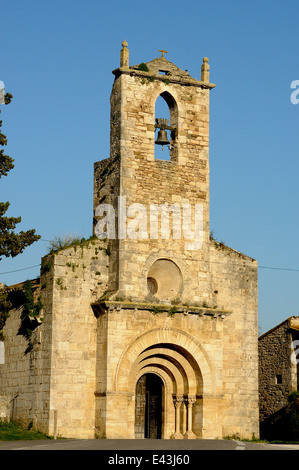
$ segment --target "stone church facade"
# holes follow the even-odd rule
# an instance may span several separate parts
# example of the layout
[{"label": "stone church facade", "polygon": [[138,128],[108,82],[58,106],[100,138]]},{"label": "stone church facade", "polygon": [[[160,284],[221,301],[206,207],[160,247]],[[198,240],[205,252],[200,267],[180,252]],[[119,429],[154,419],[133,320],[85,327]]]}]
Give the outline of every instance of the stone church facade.
[{"label": "stone church facade", "polygon": [[[164,56],[136,66],[130,66],[127,44],[123,41],[119,68],[113,71],[115,77],[111,95],[111,112],[110,157],[94,164],[94,202],[93,237],[51,253],[42,259],[40,278],[30,283],[30,293],[26,283],[5,288],[13,305],[3,328],[2,355],[0,362],[0,417],[12,417],[33,425],[45,433],[78,438],[160,438],[167,439],[220,438],[233,435],[248,438],[259,436],[258,382],[257,264],[255,260],[211,239],[209,224],[209,94],[215,85],[210,83],[208,59],[204,58],[199,81],[167,60]],[[164,150],[169,160],[156,159],[155,152],[158,131],[166,132],[169,142]],[[165,121],[155,114],[157,97],[164,99],[169,109],[169,120]],[[39,305],[39,309],[25,309],[31,294],[32,305]]]}]

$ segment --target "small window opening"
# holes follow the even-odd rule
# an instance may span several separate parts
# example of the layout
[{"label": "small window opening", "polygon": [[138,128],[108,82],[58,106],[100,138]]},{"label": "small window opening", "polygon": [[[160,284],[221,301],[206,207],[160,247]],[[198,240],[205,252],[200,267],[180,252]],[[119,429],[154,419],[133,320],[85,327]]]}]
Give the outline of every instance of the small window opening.
[{"label": "small window opening", "polygon": [[147,279],[147,284],[149,292],[153,295],[155,295],[157,293],[158,289],[157,281],[153,278],[149,277]]},{"label": "small window opening", "polygon": [[168,71],[163,70],[159,70],[159,74],[166,75],[168,74]]},{"label": "small window opening", "polygon": [[281,374],[277,374],[276,377],[276,384],[282,384],[282,375]]}]

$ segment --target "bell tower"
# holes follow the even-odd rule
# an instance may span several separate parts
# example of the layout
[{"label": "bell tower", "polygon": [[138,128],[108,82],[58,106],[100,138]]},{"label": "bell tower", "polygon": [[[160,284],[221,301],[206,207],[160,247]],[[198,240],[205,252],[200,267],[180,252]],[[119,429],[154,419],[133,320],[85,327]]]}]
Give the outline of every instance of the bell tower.
[{"label": "bell tower", "polygon": [[[149,62],[129,67],[129,50],[124,40],[120,54],[120,67],[113,71],[115,78],[111,95],[111,107],[110,158],[95,164],[94,213],[94,231],[97,236],[101,235],[109,239],[111,255],[110,260],[110,291],[121,297],[144,301],[196,303],[212,301],[209,272],[209,94],[214,85],[209,82],[209,70],[208,59],[204,57],[201,72],[201,80],[196,79],[165,58],[166,50],[160,50],[162,56]],[[104,228],[103,203],[110,207],[115,221],[115,227]],[[169,109],[169,120],[156,114],[156,102],[159,97],[164,99]],[[155,158],[155,146],[163,145],[164,154],[169,156],[168,161]]]},{"label": "bell tower", "polygon": [[[209,239],[209,94],[214,85],[210,83],[208,58],[204,58],[201,68],[201,79],[197,80],[168,60],[163,49],[160,58],[130,66],[128,46],[124,40],[120,54],[120,67],[113,71],[114,81],[111,94],[110,139],[110,157],[94,164],[94,234],[99,238],[106,239],[108,256],[106,264],[108,283],[92,305],[97,321],[97,338],[95,408],[95,427],[97,435],[112,438],[160,437],[170,439],[215,438],[236,433],[245,436],[258,435],[257,375],[257,264],[253,259]],[[158,114],[157,99],[164,101],[168,116]],[[244,381],[244,374],[250,371],[251,381]],[[163,152],[154,151],[163,146]]]}]

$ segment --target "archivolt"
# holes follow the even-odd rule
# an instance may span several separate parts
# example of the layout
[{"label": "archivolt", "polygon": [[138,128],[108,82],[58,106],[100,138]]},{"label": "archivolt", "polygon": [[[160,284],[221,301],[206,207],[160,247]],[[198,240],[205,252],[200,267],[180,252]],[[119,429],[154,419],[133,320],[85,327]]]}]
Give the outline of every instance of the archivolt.
[{"label": "archivolt", "polygon": [[212,368],[207,354],[199,343],[189,334],[176,329],[158,329],[158,328],[144,333],[140,335],[127,347],[119,361],[115,378],[115,391],[134,391],[137,378],[149,367],[154,367],[169,378],[172,384],[172,393],[187,394],[191,394],[214,393],[214,384]]}]

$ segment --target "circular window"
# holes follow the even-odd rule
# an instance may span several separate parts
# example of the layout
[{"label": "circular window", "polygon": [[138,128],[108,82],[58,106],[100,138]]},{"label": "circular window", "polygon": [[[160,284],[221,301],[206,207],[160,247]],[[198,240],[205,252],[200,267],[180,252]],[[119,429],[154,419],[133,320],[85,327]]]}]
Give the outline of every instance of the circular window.
[{"label": "circular window", "polygon": [[147,280],[147,284],[149,292],[157,298],[161,300],[169,300],[174,298],[178,296],[180,292],[182,285],[182,277],[181,272],[177,265],[173,261],[165,259],[157,259],[152,265],[149,270]]}]

